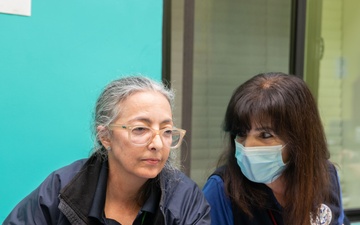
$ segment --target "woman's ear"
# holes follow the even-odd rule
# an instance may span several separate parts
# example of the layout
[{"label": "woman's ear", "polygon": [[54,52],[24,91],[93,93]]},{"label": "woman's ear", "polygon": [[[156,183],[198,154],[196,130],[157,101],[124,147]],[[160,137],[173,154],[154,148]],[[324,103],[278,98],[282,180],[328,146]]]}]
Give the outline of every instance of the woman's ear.
[{"label": "woman's ear", "polygon": [[99,139],[103,146],[107,149],[109,148],[111,143],[110,141],[109,134],[110,134],[108,129],[104,126],[103,125],[99,125],[97,128],[97,135]]}]

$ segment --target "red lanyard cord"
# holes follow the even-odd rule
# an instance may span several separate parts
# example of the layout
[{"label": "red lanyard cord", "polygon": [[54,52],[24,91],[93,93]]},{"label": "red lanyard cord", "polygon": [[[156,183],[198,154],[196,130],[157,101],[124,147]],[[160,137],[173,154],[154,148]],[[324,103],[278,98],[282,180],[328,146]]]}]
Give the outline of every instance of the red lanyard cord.
[{"label": "red lanyard cord", "polygon": [[276,221],[271,211],[272,210],[268,210],[268,212],[272,221],[273,224],[276,225],[277,225]]}]

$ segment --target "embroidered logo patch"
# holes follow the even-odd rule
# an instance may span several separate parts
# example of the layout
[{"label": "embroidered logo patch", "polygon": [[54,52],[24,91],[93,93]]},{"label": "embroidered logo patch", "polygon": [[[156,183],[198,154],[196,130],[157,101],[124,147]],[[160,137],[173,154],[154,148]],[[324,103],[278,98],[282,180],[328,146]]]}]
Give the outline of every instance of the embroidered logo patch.
[{"label": "embroidered logo patch", "polygon": [[326,205],[325,204],[321,204],[320,209],[319,207],[317,218],[316,216],[316,221],[313,221],[311,218],[311,224],[314,225],[329,225],[331,223],[332,217],[332,212],[330,208]]}]

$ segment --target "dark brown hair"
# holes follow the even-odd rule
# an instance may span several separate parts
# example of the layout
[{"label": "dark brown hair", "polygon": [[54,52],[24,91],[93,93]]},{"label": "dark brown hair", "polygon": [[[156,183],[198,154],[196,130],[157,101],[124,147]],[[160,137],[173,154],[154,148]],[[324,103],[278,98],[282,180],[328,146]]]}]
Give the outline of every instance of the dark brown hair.
[{"label": "dark brown hair", "polygon": [[317,215],[317,208],[329,197],[329,170],[328,160],[330,156],[327,146],[325,135],[315,100],[309,89],[303,80],[295,76],[281,73],[264,73],[255,76],[238,87],[234,92],[228,104],[223,126],[225,133],[226,148],[219,161],[219,166],[226,165],[224,177],[225,191],[237,206],[250,216],[252,216],[249,203],[250,202],[261,208],[266,207],[266,195],[259,186],[263,185],[252,182],[245,178],[237,164],[235,156],[235,148],[234,139],[237,134],[247,132],[251,129],[251,119],[261,124],[270,124],[275,133],[286,143],[286,150],[289,156],[289,160],[282,175],[286,183],[285,194],[285,204],[283,213],[284,223],[289,224],[303,225],[310,224],[310,215]]}]

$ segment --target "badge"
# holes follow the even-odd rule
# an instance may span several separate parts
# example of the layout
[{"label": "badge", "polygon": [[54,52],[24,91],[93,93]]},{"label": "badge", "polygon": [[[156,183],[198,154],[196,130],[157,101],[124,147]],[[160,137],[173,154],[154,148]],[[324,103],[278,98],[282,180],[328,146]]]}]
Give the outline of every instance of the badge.
[{"label": "badge", "polygon": [[314,225],[329,225],[331,223],[332,217],[332,212],[330,208],[326,205],[325,204],[321,204],[320,209],[319,207],[317,218],[316,216],[316,221],[313,221],[311,218],[311,224]]}]

